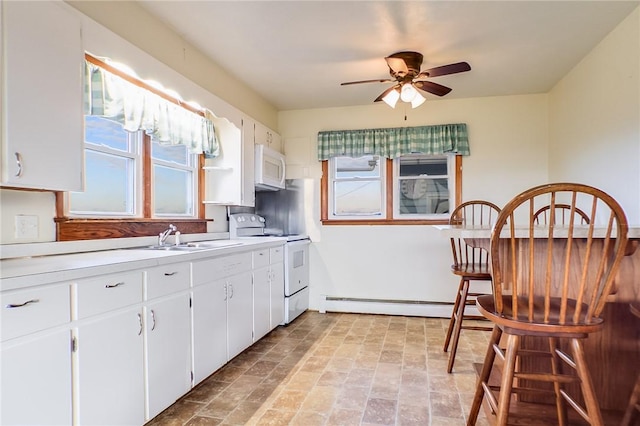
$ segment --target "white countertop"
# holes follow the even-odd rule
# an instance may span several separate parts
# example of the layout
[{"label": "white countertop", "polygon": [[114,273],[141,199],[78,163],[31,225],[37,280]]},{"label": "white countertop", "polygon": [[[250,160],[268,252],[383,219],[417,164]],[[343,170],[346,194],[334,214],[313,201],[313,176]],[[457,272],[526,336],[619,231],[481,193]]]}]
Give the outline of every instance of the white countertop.
[{"label": "white countertop", "polygon": [[231,240],[214,240],[220,246],[193,251],[171,250],[154,250],[145,248],[149,244],[131,248],[120,248],[97,251],[7,258],[0,261],[0,290],[5,291],[49,283],[78,279],[94,275],[98,275],[150,267],[172,263],[196,260],[217,255],[225,255],[257,248],[281,245],[286,242],[286,238],[276,237],[262,237],[258,238],[246,238]]}]

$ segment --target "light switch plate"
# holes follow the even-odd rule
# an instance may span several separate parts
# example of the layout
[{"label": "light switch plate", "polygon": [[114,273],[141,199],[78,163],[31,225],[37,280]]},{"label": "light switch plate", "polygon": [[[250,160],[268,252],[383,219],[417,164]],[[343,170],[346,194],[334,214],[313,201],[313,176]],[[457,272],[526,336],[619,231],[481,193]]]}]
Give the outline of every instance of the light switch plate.
[{"label": "light switch plate", "polygon": [[15,238],[30,239],[34,239],[38,238],[38,216],[30,215],[16,215],[15,218]]}]

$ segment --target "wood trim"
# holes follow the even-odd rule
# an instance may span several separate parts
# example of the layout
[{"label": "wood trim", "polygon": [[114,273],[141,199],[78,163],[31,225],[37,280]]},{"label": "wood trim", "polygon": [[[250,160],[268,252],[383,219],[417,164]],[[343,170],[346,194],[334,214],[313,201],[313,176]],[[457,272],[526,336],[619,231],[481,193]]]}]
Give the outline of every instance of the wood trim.
[{"label": "wood trim", "polygon": [[330,220],[321,220],[322,224],[330,226],[361,225],[445,225],[449,223],[448,219],[428,220],[395,219],[363,220],[337,220],[334,219]]},{"label": "wood trim", "polygon": [[168,228],[169,224],[174,224],[182,234],[205,233],[207,226],[207,221],[202,219],[164,219],[160,220],[156,219],[78,219],[56,218],[57,230],[56,241],[70,241],[96,239],[119,238],[131,237],[154,236]]},{"label": "wood trim", "polygon": [[90,54],[85,52],[85,60],[99,67],[104,69],[117,76],[135,85],[155,94],[168,101],[203,117],[205,116],[205,112],[194,107],[148,84],[144,81],[123,72]]},{"label": "wood trim", "polygon": [[200,219],[205,219],[206,210],[206,205],[201,201],[205,199],[205,173],[204,169],[205,163],[205,159],[203,153],[198,156],[198,189],[197,210],[197,214]]},{"label": "wood trim", "polygon": [[462,203],[462,155],[456,155],[455,158],[455,205],[450,207],[450,212]]},{"label": "wood trim", "polygon": [[142,171],[143,181],[142,204],[143,202],[142,209],[143,217],[148,218],[152,218],[152,201],[153,197],[152,192],[152,180],[151,182],[152,172],[151,147],[151,141],[150,136],[143,134],[142,147]]},{"label": "wood trim", "polygon": [[321,223],[328,221],[328,164],[328,160],[323,160],[322,163],[321,189]]}]

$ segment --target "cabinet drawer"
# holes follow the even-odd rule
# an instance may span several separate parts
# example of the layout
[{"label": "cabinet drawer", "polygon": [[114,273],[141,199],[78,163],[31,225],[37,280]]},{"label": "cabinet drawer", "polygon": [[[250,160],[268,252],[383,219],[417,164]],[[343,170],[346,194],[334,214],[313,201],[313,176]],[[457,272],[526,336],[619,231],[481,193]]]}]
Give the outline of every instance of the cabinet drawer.
[{"label": "cabinet drawer", "polygon": [[252,252],[246,252],[225,256],[217,257],[193,263],[193,285],[195,286],[237,274],[246,271],[250,271],[252,267]]},{"label": "cabinet drawer", "polygon": [[253,258],[253,269],[257,269],[269,265],[269,249],[264,249],[260,250],[257,250],[252,252]]},{"label": "cabinet drawer", "polygon": [[285,261],[284,260],[284,246],[280,246],[278,247],[274,247],[270,248],[270,263],[272,264]]},{"label": "cabinet drawer", "polygon": [[76,304],[74,312],[74,319],[81,319],[113,310],[122,307],[142,302],[143,297],[142,284],[142,271],[131,272],[131,273],[103,276],[85,280],[81,280],[74,284],[75,296]]},{"label": "cabinet drawer", "polygon": [[22,290],[2,293],[0,297],[1,309],[0,314],[2,337],[3,341],[66,323],[70,321],[70,292],[68,284],[53,286],[28,290]]},{"label": "cabinet drawer", "polygon": [[190,278],[190,263],[177,263],[169,265],[154,268],[147,270],[146,291],[147,300],[178,292],[189,288]]}]

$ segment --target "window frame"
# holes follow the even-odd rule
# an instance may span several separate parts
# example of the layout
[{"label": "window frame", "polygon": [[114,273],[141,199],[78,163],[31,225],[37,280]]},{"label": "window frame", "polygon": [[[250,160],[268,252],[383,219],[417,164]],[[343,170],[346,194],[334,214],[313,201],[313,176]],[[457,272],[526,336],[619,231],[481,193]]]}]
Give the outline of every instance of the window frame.
[{"label": "window frame", "polygon": [[[385,198],[383,201],[385,208],[385,217],[380,219],[371,218],[361,219],[339,219],[331,218],[329,214],[330,202],[329,184],[330,180],[329,176],[330,171],[329,160],[323,160],[321,165],[322,169],[322,174],[320,186],[321,222],[324,225],[436,225],[448,224],[449,217],[436,219],[414,218],[409,219],[399,218],[394,218],[394,188],[396,185],[396,180],[394,176],[394,160],[386,159],[385,169]],[[451,212],[455,207],[461,203],[462,195],[462,155],[456,154],[453,163],[453,168],[452,173],[455,178],[453,195],[452,199],[453,203],[449,208]]]},{"label": "window frame", "polygon": [[[329,161],[329,165],[330,171],[328,175],[329,181],[329,185],[334,185],[340,182],[344,183],[349,182],[379,182],[381,199],[380,210],[380,217],[384,217],[385,213],[386,205],[384,201],[386,198],[386,162],[384,157],[376,156],[379,163],[378,167],[380,174],[378,177],[363,177],[365,176],[337,178],[337,161]],[[329,206],[328,217],[333,220],[363,220],[363,217],[370,218],[374,215],[359,215],[355,214],[349,215],[339,215],[334,213],[336,208],[335,203],[335,197],[329,197]]]}]

